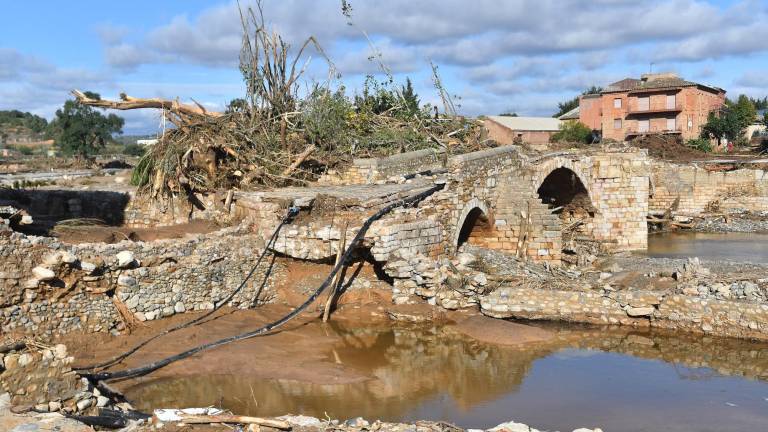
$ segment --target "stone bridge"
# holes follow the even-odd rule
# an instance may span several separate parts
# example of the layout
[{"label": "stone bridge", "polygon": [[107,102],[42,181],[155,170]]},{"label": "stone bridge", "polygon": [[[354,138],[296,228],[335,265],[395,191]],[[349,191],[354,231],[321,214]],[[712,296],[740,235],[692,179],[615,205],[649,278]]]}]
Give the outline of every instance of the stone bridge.
[{"label": "stone bridge", "polygon": [[[343,218],[355,220],[370,208],[365,203],[387,202],[388,197],[399,196],[428,188],[435,182],[445,182],[444,189],[421,203],[418,207],[400,210],[376,223],[366,238],[375,259],[383,263],[416,253],[434,258],[453,255],[462,244],[469,243],[556,264],[561,262],[564,229],[583,239],[599,242],[613,250],[637,250],[646,248],[650,166],[646,151],[630,148],[551,153],[534,157],[525,156],[517,146],[507,146],[451,157],[432,151],[422,151],[398,155],[390,158],[356,160],[348,171],[327,177],[323,186],[238,195],[238,204],[263,217],[288,203],[309,203],[330,197],[347,204],[347,212],[341,211],[330,220],[316,217],[288,228],[278,241],[278,250],[290,256],[308,259],[324,259],[335,255]],[[347,225],[349,238],[354,235],[359,225],[352,222]]]}]

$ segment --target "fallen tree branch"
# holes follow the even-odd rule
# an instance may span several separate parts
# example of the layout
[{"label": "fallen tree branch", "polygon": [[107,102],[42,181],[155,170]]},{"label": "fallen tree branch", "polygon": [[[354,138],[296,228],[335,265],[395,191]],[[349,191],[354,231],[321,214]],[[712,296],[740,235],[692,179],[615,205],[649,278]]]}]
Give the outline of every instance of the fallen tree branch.
[{"label": "fallen tree branch", "polygon": [[80,103],[84,105],[121,110],[126,110],[150,108],[163,109],[179,115],[185,115],[195,117],[210,117],[212,118],[221,117],[223,113],[205,110],[201,105],[194,106],[180,103],[177,101],[155,98],[147,98],[149,99],[131,97],[122,92],[120,95],[121,101],[115,101],[103,99],[94,99],[89,97],[80,90],[75,89],[70,92],[77,100]]},{"label": "fallen tree branch", "polygon": [[313,145],[309,145],[303,152],[299,154],[295,160],[280,174],[283,176],[287,176],[293,172],[308,156],[316,150],[316,147]]},{"label": "fallen tree branch", "polygon": [[257,424],[261,426],[265,426],[283,430],[290,430],[291,426],[288,422],[280,420],[269,419],[257,417],[234,415],[197,415],[181,414],[181,422],[187,424],[202,424],[221,423],[244,424]]}]

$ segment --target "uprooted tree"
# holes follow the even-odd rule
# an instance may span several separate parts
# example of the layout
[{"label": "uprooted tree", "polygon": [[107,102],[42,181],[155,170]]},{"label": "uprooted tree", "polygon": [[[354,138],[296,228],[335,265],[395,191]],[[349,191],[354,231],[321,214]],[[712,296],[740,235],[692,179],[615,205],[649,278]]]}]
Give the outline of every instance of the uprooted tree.
[{"label": "uprooted tree", "polygon": [[[87,94],[74,89],[73,94],[82,105],[122,110],[148,108],[158,109],[174,127],[164,131],[158,142],[142,158],[134,171],[133,182],[153,197],[181,195],[220,188],[247,188],[261,185],[274,186],[305,183],[314,180],[328,169],[341,167],[356,157],[380,156],[426,148],[443,148],[452,153],[479,149],[484,143],[480,138],[480,126],[457,116],[433,65],[434,79],[447,114],[439,115],[431,105],[419,106],[418,98],[409,82],[399,88],[387,71],[389,79],[381,82],[369,75],[361,94],[352,98],[347,95],[333,64],[313,37],[309,37],[296,51],[277,33],[266,29],[261,2],[255,8],[240,12],[243,31],[240,66],[246,89],[245,97],[231,101],[225,113],[210,111],[199,103],[185,104],[176,100],[135,98],[124,94],[116,101],[90,98]],[[327,76],[323,82],[310,82],[302,78],[308,66],[305,51],[313,49],[328,62]]]}]

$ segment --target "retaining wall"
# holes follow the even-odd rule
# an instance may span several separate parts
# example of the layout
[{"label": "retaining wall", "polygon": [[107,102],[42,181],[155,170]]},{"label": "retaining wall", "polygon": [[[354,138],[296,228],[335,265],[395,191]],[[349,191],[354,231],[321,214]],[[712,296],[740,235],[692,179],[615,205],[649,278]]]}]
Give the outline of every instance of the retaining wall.
[{"label": "retaining wall", "polygon": [[708,209],[717,210],[744,209],[752,211],[765,211],[768,207],[768,173],[759,169],[740,169],[732,171],[711,171],[695,165],[680,165],[663,162],[652,163],[649,209],[656,212],[663,212],[672,207],[676,199],[680,201],[672,215],[697,215]]},{"label": "retaining wall", "polygon": [[599,324],[614,324],[687,330],[695,332],[745,338],[768,339],[768,304],[748,301],[704,299],[698,297],[652,291],[644,291],[606,295],[597,291],[570,291],[503,287],[488,295],[480,298],[481,310],[486,315],[499,318],[539,319],[581,322]]}]

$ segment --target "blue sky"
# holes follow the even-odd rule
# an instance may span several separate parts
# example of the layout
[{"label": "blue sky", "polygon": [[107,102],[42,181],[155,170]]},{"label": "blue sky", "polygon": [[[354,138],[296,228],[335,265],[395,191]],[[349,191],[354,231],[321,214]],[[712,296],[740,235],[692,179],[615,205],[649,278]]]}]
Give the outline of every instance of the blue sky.
[{"label": "blue sky", "polygon": [[[341,0],[264,0],[266,20],[296,46],[313,34],[328,53],[351,93],[359,89],[366,74],[378,72],[363,32],[367,33],[398,80],[411,77],[423,101],[435,103],[439,100],[430,80],[429,60],[438,64],[447,90],[460,97],[461,111],[469,116],[514,111],[524,115],[551,115],[559,102],[592,85],[604,85],[622,78],[648,72],[652,62],[654,71],[673,71],[688,79],[725,88],[731,96],[743,93],[756,97],[768,96],[768,0],[725,1],[685,0],[658,1],[616,0],[517,0],[513,1],[407,0],[373,1],[351,0],[354,26],[349,26],[340,11]],[[96,91],[109,98],[123,91],[138,97],[194,98],[212,109],[221,109],[227,101],[244,93],[237,65],[240,42],[240,26],[236,2],[191,0],[110,2],[87,0],[69,2],[28,0],[23,2],[5,2],[0,20],[0,109],[24,109],[50,118],[72,88]],[[120,113],[127,119],[126,134],[156,131],[160,119],[154,111]],[[307,78],[323,79],[327,65],[314,51]]]}]

